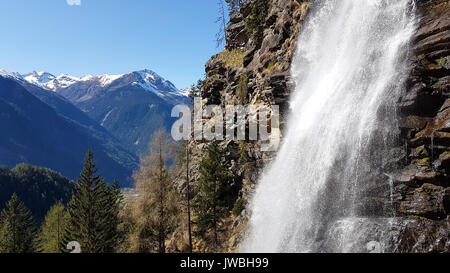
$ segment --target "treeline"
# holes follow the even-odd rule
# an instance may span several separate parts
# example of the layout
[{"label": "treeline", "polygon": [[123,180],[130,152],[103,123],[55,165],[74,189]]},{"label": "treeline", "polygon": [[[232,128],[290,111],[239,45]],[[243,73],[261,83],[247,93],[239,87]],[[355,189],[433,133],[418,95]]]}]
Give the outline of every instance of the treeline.
[{"label": "treeline", "polygon": [[92,151],[88,151],[82,171],[73,188],[73,192],[69,201],[58,200],[49,208],[42,222],[37,221],[25,203],[20,198],[20,194],[13,193],[0,215],[0,253],[29,253],[33,252],[52,253],[71,252],[67,245],[80,246],[82,253],[105,253],[122,252],[141,253],[192,252],[200,250],[195,244],[201,242],[209,246],[210,250],[218,249],[222,242],[221,235],[221,225],[224,218],[230,216],[232,209],[234,214],[239,214],[242,209],[242,202],[236,200],[236,186],[231,183],[233,179],[230,169],[231,164],[224,155],[228,152],[216,142],[212,142],[206,147],[206,152],[199,165],[199,172],[194,179],[191,164],[191,152],[188,145],[175,145],[165,131],[157,131],[149,145],[149,155],[141,158],[140,168],[134,175],[137,193],[137,197],[124,203],[117,181],[109,184],[98,174]]},{"label": "treeline", "polygon": [[111,186],[106,183],[102,177],[98,175],[92,152],[88,150],[82,172],[76,184],[71,198],[66,207],[62,201],[57,202],[48,211],[42,224],[38,230],[36,222],[27,206],[19,198],[15,192],[0,214],[0,253],[30,253],[34,252],[53,253],[69,252],[67,245],[71,242],[77,242],[81,247],[82,253],[105,253],[114,252],[119,242],[120,236],[118,231],[119,217],[120,194],[117,180]]}]

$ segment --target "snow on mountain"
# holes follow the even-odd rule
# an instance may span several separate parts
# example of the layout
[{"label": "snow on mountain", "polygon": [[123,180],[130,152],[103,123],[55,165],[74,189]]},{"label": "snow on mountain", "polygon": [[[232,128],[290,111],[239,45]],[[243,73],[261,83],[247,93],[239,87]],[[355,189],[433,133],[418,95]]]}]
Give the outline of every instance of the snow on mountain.
[{"label": "snow on mountain", "polygon": [[187,97],[191,93],[192,89],[190,88],[181,88],[179,91],[180,93]]},{"label": "snow on mountain", "polygon": [[54,81],[56,78],[55,76],[47,72],[40,72],[32,71],[34,72],[24,75],[22,75],[22,78],[26,80],[28,82],[39,86],[47,84],[50,82]]},{"label": "snow on mountain", "polygon": [[128,85],[139,86],[146,90],[150,91],[162,97],[166,96],[168,94],[178,96],[185,96],[185,93],[177,89],[170,81],[166,80],[153,71],[146,69],[138,71],[132,72],[126,74],[112,75],[87,75],[80,78],[64,74],[57,77],[47,72],[34,72],[23,75],[16,73],[11,73],[4,70],[0,70],[0,74],[9,77],[19,78],[44,89],[57,92],[58,91],[69,87],[78,83],[83,83],[88,84],[96,88],[107,88],[117,81],[120,80],[124,81],[120,85]]},{"label": "snow on mountain", "polygon": [[2,76],[6,78],[10,78],[18,80],[23,80],[23,77],[18,73],[14,72],[10,72],[3,69],[0,69],[0,76]]},{"label": "snow on mountain", "polygon": [[125,75],[128,76],[132,76],[128,79],[133,79],[132,85],[136,86],[136,85],[148,91],[152,92],[160,97],[164,99],[175,99],[178,97],[184,97],[185,95],[173,85],[170,81],[166,80],[151,70],[147,69],[133,72]]},{"label": "snow on mountain", "polygon": [[[45,102],[49,101],[54,104],[53,96],[62,98],[80,110],[93,121],[107,130],[115,137],[130,151],[138,155],[145,154],[154,131],[164,128],[169,131],[176,119],[170,116],[173,105],[182,104],[189,104],[189,100],[184,92],[177,89],[170,81],[166,80],[151,70],[145,69],[119,75],[88,75],[81,77],[66,75],[55,76],[45,72],[35,72],[24,75],[0,70],[0,75],[10,78],[17,78],[19,83],[29,89],[38,89]],[[45,100],[47,95],[49,99]]]},{"label": "snow on mountain", "polygon": [[33,72],[22,76],[26,81],[30,83],[38,86],[47,90],[55,91],[66,88],[76,83],[82,82],[86,82],[90,81],[102,87],[105,87],[110,84],[115,80],[123,76],[124,75],[87,75],[81,78],[72,76],[71,75],[63,74],[57,77],[49,73],[45,72]]},{"label": "snow on mountain", "polygon": [[151,90],[154,89],[160,89],[158,90],[164,89],[169,92],[178,93],[179,93],[179,91],[171,82],[166,80],[151,70],[146,69],[141,71],[131,72],[137,74],[141,77],[141,81],[138,84],[145,89]]}]

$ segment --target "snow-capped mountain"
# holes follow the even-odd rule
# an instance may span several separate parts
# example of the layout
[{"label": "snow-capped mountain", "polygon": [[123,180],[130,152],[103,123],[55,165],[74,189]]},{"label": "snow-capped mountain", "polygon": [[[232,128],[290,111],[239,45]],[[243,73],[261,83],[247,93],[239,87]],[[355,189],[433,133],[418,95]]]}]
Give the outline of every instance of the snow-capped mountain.
[{"label": "snow-capped mountain", "polygon": [[99,86],[104,87],[110,84],[115,80],[119,78],[124,75],[87,75],[81,78],[65,74],[58,76],[57,77],[47,72],[34,72],[21,76],[28,82],[34,84],[38,86],[47,90],[56,91],[60,89],[68,88],[70,86],[80,82],[91,82]]},{"label": "snow-capped mountain", "polygon": [[191,88],[183,88],[179,89],[179,92],[185,96],[186,96],[188,97],[192,90]]},{"label": "snow-capped mountain", "polygon": [[2,76],[6,78],[9,78],[17,80],[24,80],[22,76],[22,75],[18,74],[20,73],[14,72],[10,72],[3,69],[0,69],[0,76]]},{"label": "snow-capped mountain", "polygon": [[47,72],[34,72],[23,75],[0,70],[0,75],[16,80],[28,89],[32,86],[45,90],[52,94],[64,97],[69,102],[80,109],[85,114],[99,125],[105,128],[120,141],[130,151],[138,155],[145,154],[154,131],[164,128],[169,131],[173,123],[176,119],[171,117],[171,109],[178,104],[189,104],[190,100],[186,97],[187,90],[180,91],[169,81],[149,69],[142,70],[118,75],[88,75],[81,77],[66,75],[55,76]]},{"label": "snow-capped mountain", "polygon": [[[16,73],[11,73],[2,70],[0,73],[4,74],[10,77],[19,78],[44,89],[60,93],[64,89],[71,87],[80,86],[86,87],[85,89],[100,91],[112,87],[124,86],[127,85],[138,86],[148,91],[152,92],[161,97],[169,99],[176,99],[176,96],[185,96],[185,94],[176,88],[170,81],[166,80],[153,71],[146,69],[123,74],[115,75],[88,75],[81,77],[77,77],[65,74],[59,76],[55,76],[47,72],[34,72],[23,75]],[[78,98],[79,99],[86,100],[92,98],[92,96],[83,96]]]},{"label": "snow-capped mountain", "polygon": [[130,186],[129,177],[137,166],[137,158],[135,154],[126,149],[121,142],[103,127],[81,110],[57,93],[48,91],[27,82],[19,75],[2,71],[0,78],[0,127],[2,131],[0,135],[0,165],[12,167],[21,162],[51,168],[72,179],[76,179],[80,173],[79,165],[89,147],[94,152],[99,160],[98,168],[109,182],[115,178],[119,179],[122,186]]},{"label": "snow-capped mountain", "polygon": [[44,86],[50,82],[53,82],[56,78],[55,76],[49,73],[45,72],[40,72],[32,71],[34,72],[25,75],[21,75],[23,78],[24,79],[30,83],[40,86]]}]

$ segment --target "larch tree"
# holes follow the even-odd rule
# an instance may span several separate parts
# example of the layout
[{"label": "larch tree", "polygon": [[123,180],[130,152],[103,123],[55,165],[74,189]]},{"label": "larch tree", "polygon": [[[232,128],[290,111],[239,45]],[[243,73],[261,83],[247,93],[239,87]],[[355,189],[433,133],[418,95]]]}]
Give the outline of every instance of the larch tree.
[{"label": "larch tree", "polygon": [[134,213],[135,211],[136,226],[134,235],[135,241],[134,247],[136,252],[153,252],[166,253],[166,244],[165,242],[178,226],[179,222],[179,193],[176,188],[175,184],[168,170],[166,163],[171,153],[172,147],[166,132],[161,130],[154,133],[152,140],[149,146],[150,155],[141,158],[140,169],[134,176],[136,187],[141,197],[136,201]]},{"label": "larch tree", "polygon": [[37,242],[37,250],[42,253],[63,253],[65,248],[62,248],[63,241],[65,229],[69,220],[69,216],[62,202],[59,202],[52,206],[45,217],[44,221],[41,226],[40,232],[37,237],[36,244]]}]

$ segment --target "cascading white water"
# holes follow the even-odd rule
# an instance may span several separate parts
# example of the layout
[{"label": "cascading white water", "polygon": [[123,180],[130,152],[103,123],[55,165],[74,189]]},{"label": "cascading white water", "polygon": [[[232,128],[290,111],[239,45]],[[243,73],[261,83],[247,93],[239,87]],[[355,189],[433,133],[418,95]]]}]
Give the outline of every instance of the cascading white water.
[{"label": "cascading white water", "polygon": [[414,2],[410,0],[324,0],[313,3],[314,9],[300,35],[291,73],[296,87],[290,101],[291,111],[282,146],[275,160],[261,177],[251,204],[250,230],[241,250],[248,252],[305,252],[328,251],[334,252],[363,251],[353,248],[357,240],[362,240],[364,232],[354,230],[366,225],[359,217],[359,195],[368,179],[376,174],[385,177],[380,169],[384,163],[383,153],[395,141],[396,131],[395,103],[403,87],[403,80],[407,70],[407,45],[414,31]]}]

